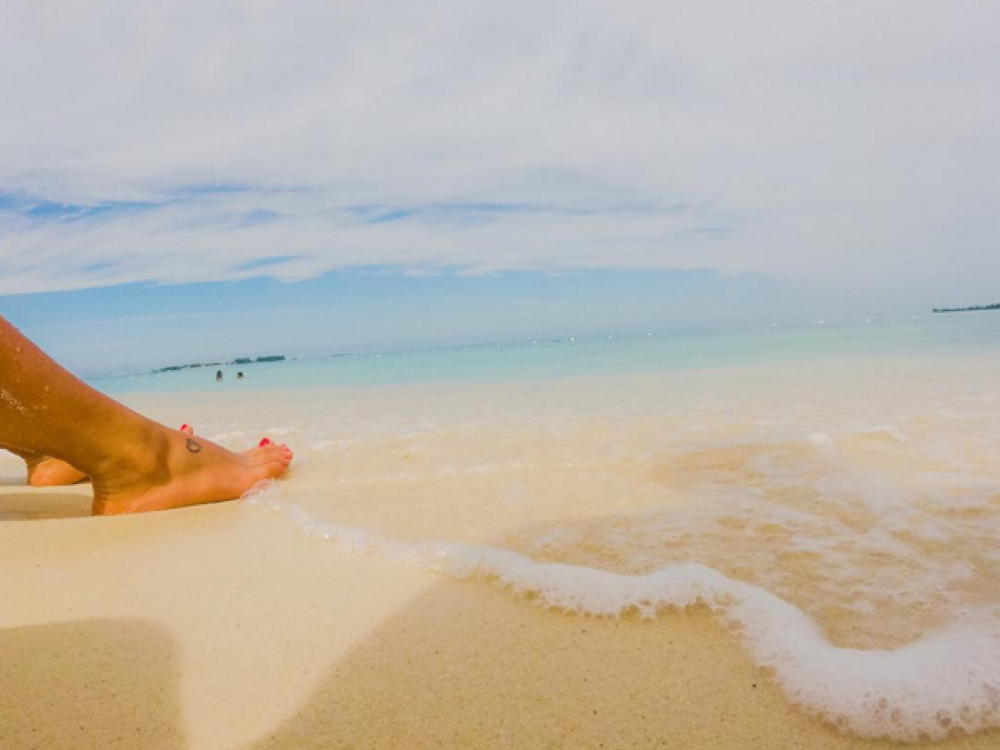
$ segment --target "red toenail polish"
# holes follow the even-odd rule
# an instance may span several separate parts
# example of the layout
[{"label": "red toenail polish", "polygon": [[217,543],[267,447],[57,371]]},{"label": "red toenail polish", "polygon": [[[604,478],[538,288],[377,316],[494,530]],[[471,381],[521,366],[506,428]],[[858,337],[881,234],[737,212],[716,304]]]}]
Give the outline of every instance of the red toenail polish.
[{"label": "red toenail polish", "polygon": [[265,437],[260,441],[259,446],[262,447],[266,447],[272,444],[271,440]]},{"label": "red toenail polish", "polygon": [[182,425],[180,429],[182,431],[186,430],[188,427],[188,425],[186,423]]}]

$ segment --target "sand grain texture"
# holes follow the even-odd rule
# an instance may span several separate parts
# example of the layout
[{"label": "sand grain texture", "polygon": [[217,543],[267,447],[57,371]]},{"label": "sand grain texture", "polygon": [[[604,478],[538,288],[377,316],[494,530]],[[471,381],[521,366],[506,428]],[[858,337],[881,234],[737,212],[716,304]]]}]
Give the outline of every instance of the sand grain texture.
[{"label": "sand grain texture", "polygon": [[[789,705],[768,675],[745,656],[734,637],[703,612],[677,613],[655,621],[595,620],[545,611],[481,583],[452,581],[423,571],[389,567],[376,558],[340,554],[300,536],[277,518],[234,503],[138,517],[99,519],[77,517],[86,505],[86,488],[41,494],[10,486],[0,489],[0,746],[5,750],[92,748],[282,750],[321,748],[693,748],[873,748],[891,745],[847,738]],[[941,748],[996,748],[1000,735],[993,732],[936,744]]]}]

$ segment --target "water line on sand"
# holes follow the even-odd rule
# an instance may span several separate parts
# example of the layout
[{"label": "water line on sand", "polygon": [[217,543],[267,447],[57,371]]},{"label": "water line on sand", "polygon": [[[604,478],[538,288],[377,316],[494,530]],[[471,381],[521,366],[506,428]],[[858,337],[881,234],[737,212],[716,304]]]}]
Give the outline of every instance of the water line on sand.
[{"label": "water line on sand", "polygon": [[278,497],[272,484],[262,484],[243,497],[254,510],[279,514],[306,536],[332,544],[337,551],[353,554],[376,554],[390,564],[431,570],[459,579],[480,579],[520,595],[527,595],[542,606],[593,616],[619,616],[632,609],[649,618],[678,607],[707,606],[735,631],[754,661],[773,670],[777,682],[792,703],[856,736],[909,742],[941,739],[959,733],[971,733],[1000,725],[1000,641],[971,622],[959,622],[900,648],[889,650],[863,650],[834,646],[805,612],[765,589],[727,577],[715,569],[696,563],[683,563],[638,576],[561,563],[539,562],[512,550],[483,545],[430,541],[409,542],[394,540],[362,528],[337,525]]}]

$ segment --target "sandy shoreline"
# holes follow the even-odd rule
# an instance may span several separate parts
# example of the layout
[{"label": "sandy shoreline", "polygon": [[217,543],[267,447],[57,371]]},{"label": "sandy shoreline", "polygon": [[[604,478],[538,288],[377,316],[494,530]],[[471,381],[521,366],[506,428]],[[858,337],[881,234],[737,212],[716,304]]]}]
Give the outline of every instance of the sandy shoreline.
[{"label": "sandy shoreline", "polygon": [[[847,738],[789,705],[767,674],[749,661],[732,637],[706,613],[681,613],[651,622],[588,619],[544,611],[480,583],[459,583],[425,571],[391,567],[374,558],[341,554],[302,537],[276,517],[233,504],[113,520],[77,517],[86,507],[86,488],[37,492],[9,486],[0,489],[0,712],[4,748],[168,748],[172,750],[357,747],[596,748],[856,748],[889,745]],[[992,732],[942,743],[938,747],[988,748],[1000,745],[1000,734]]]}]

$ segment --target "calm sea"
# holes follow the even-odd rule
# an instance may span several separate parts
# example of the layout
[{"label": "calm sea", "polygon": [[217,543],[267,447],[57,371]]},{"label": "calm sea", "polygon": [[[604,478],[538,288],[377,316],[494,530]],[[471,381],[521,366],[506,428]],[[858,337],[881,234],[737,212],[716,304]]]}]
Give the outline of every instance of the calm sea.
[{"label": "calm sea", "polygon": [[288,478],[249,497],[245,512],[264,512],[345,554],[377,555],[393,565],[413,565],[507,589],[530,605],[596,616],[672,617],[687,607],[709,607],[728,625],[757,663],[771,670],[791,701],[857,735],[914,741],[1000,725],[1000,312],[841,320],[706,331],[648,331],[612,337],[578,337],[227,367],[223,383],[214,382],[215,368],[105,380],[98,385],[171,425],[189,422],[205,437],[240,450],[265,436],[294,446],[297,460]]}]

